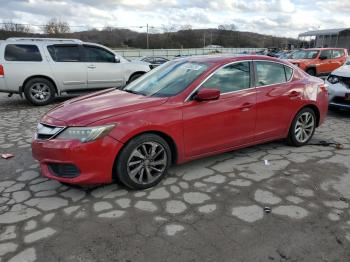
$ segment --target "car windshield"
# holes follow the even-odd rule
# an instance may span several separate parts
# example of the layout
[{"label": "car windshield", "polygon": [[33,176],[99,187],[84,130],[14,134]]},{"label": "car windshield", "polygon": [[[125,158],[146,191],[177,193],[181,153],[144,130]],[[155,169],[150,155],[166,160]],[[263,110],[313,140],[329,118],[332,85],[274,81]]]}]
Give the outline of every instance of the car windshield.
[{"label": "car windshield", "polygon": [[170,97],[178,94],[184,90],[196,79],[208,69],[210,65],[209,63],[192,62],[180,60],[168,62],[146,74],[128,85],[123,90],[127,92],[141,94],[147,96]]},{"label": "car windshield", "polygon": [[302,51],[298,51],[292,54],[291,59],[313,59],[317,57],[319,52],[320,51],[314,50],[300,50]]}]

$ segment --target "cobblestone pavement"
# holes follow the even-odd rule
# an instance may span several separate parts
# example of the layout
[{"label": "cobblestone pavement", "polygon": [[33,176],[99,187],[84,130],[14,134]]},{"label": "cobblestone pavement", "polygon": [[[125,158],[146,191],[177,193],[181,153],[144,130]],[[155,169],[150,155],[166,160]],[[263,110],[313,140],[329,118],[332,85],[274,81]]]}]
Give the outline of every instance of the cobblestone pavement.
[{"label": "cobblestone pavement", "polygon": [[30,146],[31,136],[39,118],[49,107],[33,107],[17,97],[8,98],[0,94],[0,153],[15,153],[15,158],[7,160],[0,159],[0,261],[131,261],[327,261],[350,261],[350,147],[349,142],[350,114],[331,112],[325,124],[316,131],[315,139],[325,139],[344,143],[345,147],[342,151],[333,147],[307,146],[300,148],[287,147],[283,141],[256,146],[196,161],[171,168],[166,179],[155,188],[143,191],[130,191],[116,184],[84,188],[68,186],[40,177],[38,165],[31,157]]}]

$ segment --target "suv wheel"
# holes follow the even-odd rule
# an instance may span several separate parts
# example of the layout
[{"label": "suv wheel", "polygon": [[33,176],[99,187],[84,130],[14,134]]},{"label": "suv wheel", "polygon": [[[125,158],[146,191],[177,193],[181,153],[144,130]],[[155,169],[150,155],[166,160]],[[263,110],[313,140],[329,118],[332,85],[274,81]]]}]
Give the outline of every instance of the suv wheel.
[{"label": "suv wheel", "polygon": [[316,76],[316,70],[312,68],[310,68],[306,70],[306,74],[307,73],[312,76]]},{"label": "suv wheel", "polygon": [[144,74],[142,73],[137,73],[133,75],[129,78],[128,84],[129,83],[130,83],[137,79],[138,78]]},{"label": "suv wheel", "polygon": [[27,100],[32,104],[38,106],[43,106],[51,103],[55,97],[55,88],[52,82],[44,78],[33,78],[26,83],[24,87],[24,93]]},{"label": "suv wheel", "polygon": [[125,147],[121,151],[116,162],[116,173],[119,179],[123,184],[132,189],[144,189],[152,187],[159,183],[164,177],[171,162],[171,151],[169,146],[165,140],[159,136],[154,134],[145,134],[137,137],[128,142]]},{"label": "suv wheel", "polygon": [[293,146],[302,146],[308,143],[312,137],[315,131],[316,127],[316,118],[315,114],[313,110],[309,108],[304,108],[297,114],[293,121],[289,131],[288,140],[288,144],[289,144]]}]

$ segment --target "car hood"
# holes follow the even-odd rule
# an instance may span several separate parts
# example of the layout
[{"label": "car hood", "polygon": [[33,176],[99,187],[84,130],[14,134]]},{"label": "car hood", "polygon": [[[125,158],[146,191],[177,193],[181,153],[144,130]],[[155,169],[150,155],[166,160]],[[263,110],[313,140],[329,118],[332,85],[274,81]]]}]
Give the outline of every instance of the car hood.
[{"label": "car hood", "polygon": [[61,104],[47,113],[42,120],[45,123],[56,125],[79,126],[86,126],[100,120],[134,111],[140,110],[155,106],[160,105],[167,101],[168,98],[141,96],[143,95],[132,94],[124,91],[113,89],[109,89],[100,92],[94,93],[69,100]]},{"label": "car hood", "polygon": [[343,77],[350,77],[350,65],[344,65],[340,67],[333,71],[332,74]]}]

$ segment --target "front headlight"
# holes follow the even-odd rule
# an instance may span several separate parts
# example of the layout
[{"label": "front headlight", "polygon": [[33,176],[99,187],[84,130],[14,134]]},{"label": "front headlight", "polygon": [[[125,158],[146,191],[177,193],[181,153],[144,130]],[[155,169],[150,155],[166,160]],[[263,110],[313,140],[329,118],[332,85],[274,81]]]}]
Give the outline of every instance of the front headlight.
[{"label": "front headlight", "polygon": [[330,75],[327,80],[329,82],[332,84],[335,84],[340,82],[340,81],[339,77],[338,77],[334,75]]},{"label": "front headlight", "polygon": [[101,126],[91,127],[69,127],[66,129],[56,137],[57,139],[74,140],[79,140],[84,143],[84,142],[88,142],[93,141],[106,135],[116,126],[112,124],[112,125]]}]

